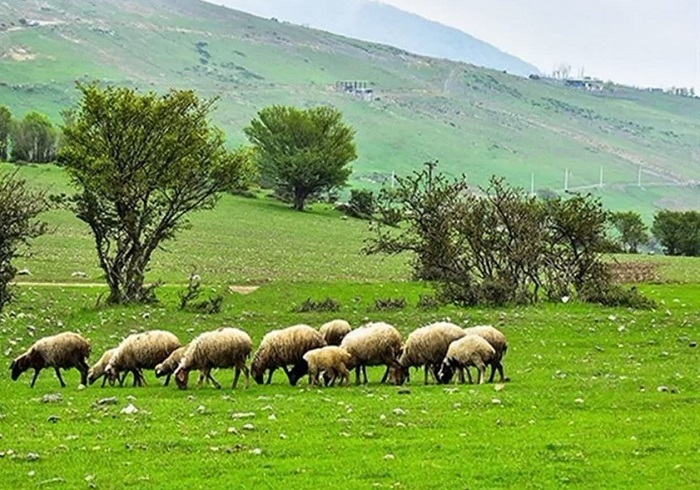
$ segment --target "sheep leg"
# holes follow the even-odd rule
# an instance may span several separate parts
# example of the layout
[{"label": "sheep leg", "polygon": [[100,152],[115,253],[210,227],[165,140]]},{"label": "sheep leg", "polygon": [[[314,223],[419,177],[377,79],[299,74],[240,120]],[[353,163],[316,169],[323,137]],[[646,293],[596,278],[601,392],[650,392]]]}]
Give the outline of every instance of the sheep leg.
[{"label": "sheep leg", "polygon": [[215,380],[211,374],[210,370],[207,370],[207,376],[208,378],[217,389],[221,389],[221,385]]},{"label": "sheep leg", "polygon": [[233,380],[232,389],[235,389],[240,376],[241,371],[240,367],[236,366],[234,370],[234,376]]},{"label": "sheep leg", "polygon": [[274,369],[270,369],[269,372],[267,382],[266,384],[271,384],[271,381],[273,373],[275,369],[273,368]]},{"label": "sheep leg", "polygon": [[[382,385],[383,384],[387,381],[391,365],[387,365],[385,372],[381,380]],[[365,380],[365,383],[367,383],[367,380]],[[366,371],[365,372],[366,374]]]},{"label": "sheep leg", "polygon": [[66,385],[60,373],[60,369],[57,367],[54,368],[61,385],[61,387],[65,388],[66,386]]},{"label": "sheep leg", "polygon": [[243,363],[240,369],[242,370],[245,376],[245,383],[244,387],[247,388],[249,387],[249,382],[250,372],[248,367]]},{"label": "sheep leg", "polygon": [[482,364],[477,366],[478,372],[478,384],[484,384],[485,380],[486,372],[486,366],[482,363]]},{"label": "sheep leg", "polygon": [[343,364],[341,364],[338,369],[340,381],[339,382],[340,385],[347,385],[349,381],[349,373],[346,366]]},{"label": "sheep leg", "polygon": [[30,386],[31,387],[33,388],[35,384],[37,378],[41,369],[39,368],[35,368],[35,370],[33,378],[31,383]]},{"label": "sheep leg", "polygon": [[430,365],[426,364],[424,366],[424,384],[427,385],[428,383],[428,376],[429,366]]},{"label": "sheep leg", "polygon": [[471,374],[471,373],[468,367],[465,368],[469,381],[469,384],[473,384],[473,380]]},{"label": "sheep leg", "polygon": [[164,384],[164,386],[168,387],[171,377],[171,373],[169,373],[166,377]]},{"label": "sheep leg", "polygon": [[89,365],[82,359],[81,359],[77,367],[81,374],[81,383],[84,387],[88,385],[88,381]]},{"label": "sheep leg", "polygon": [[356,384],[359,385],[361,381],[360,378],[361,366],[358,365],[355,369],[356,379]]},{"label": "sheep leg", "polygon": [[103,375],[103,382],[102,380],[101,388],[104,388],[107,381],[107,376]]},{"label": "sheep leg", "polygon": [[[463,384],[465,383],[464,368],[460,368],[458,369],[459,377],[459,381],[462,385]],[[468,370],[467,371],[468,373]]]}]

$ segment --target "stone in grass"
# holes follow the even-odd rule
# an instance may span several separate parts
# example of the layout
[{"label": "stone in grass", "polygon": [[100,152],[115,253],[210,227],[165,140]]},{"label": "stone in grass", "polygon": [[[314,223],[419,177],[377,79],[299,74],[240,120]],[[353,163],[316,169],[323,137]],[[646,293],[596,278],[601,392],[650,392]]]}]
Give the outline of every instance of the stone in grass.
[{"label": "stone in grass", "polygon": [[119,412],[122,414],[127,415],[133,415],[139,412],[139,409],[132,404],[130,404]]},{"label": "stone in grass", "polygon": [[47,417],[47,421],[51,423],[57,423],[60,419],[60,417],[56,415],[51,415]]},{"label": "stone in grass", "polygon": [[263,451],[262,450],[261,448],[255,448],[251,450],[250,449],[250,453],[254,455],[261,455]]},{"label": "stone in grass", "polygon": [[658,388],[657,386],[657,391],[660,392],[668,392],[669,390],[670,389],[666,386],[659,386]]},{"label": "stone in grass", "polygon": [[580,398],[577,398],[573,401],[577,404],[582,405],[584,403],[584,399]]},{"label": "stone in grass", "polygon": [[58,403],[62,401],[62,395],[59,393],[55,393],[53,394],[47,394],[43,395],[41,399],[42,403]]},{"label": "stone in grass", "polygon": [[497,398],[493,398],[491,402],[495,405],[501,405],[502,403],[502,401],[501,400]]},{"label": "stone in grass", "polygon": [[696,345],[698,345],[696,341],[693,341],[689,343],[689,347],[694,348],[698,346]]},{"label": "stone in grass", "polygon": [[249,424],[244,424],[241,428],[244,430],[251,431],[255,430],[255,426],[253,424],[247,423]]},{"label": "stone in grass", "polygon": [[99,400],[96,405],[115,405],[119,402],[118,401],[117,397],[107,397],[109,398],[104,398]]},{"label": "stone in grass", "polygon": [[251,418],[255,417],[255,413],[251,412],[247,412],[245,413],[233,413],[232,416],[233,419],[240,419]]},{"label": "stone in grass", "polygon": [[31,452],[27,454],[26,459],[29,461],[35,461],[39,459],[40,458],[39,454]]}]

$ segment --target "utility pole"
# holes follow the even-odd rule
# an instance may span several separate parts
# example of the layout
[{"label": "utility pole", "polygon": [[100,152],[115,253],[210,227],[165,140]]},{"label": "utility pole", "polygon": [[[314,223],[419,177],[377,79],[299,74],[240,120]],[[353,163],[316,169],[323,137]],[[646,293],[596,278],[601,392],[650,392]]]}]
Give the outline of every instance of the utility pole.
[{"label": "utility pole", "polygon": [[531,175],[531,184],[530,182],[531,193],[530,191],[531,196],[535,194],[535,175],[533,172]]},{"label": "utility pole", "polygon": [[604,172],[603,167],[601,164],[600,171],[599,184],[599,188],[602,189],[604,185]]},{"label": "utility pole", "polygon": [[569,168],[565,169],[564,180],[564,190],[565,192],[569,190]]},{"label": "utility pole", "polygon": [[640,163],[638,170],[638,179],[637,186],[641,188],[642,170],[642,166]]}]

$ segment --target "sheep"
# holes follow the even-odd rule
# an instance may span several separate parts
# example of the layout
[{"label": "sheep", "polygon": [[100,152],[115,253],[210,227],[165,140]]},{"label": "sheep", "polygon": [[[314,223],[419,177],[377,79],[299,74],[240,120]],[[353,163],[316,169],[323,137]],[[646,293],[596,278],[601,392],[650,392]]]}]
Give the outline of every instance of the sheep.
[{"label": "sheep", "polygon": [[12,381],[17,380],[21,374],[31,368],[35,370],[30,386],[33,388],[41,370],[48,367],[53,367],[62,387],[67,387],[60,373],[60,369],[69,369],[74,367],[81,372],[81,385],[87,385],[87,379],[89,368],[87,362],[91,349],[90,343],[79,334],[71,332],[64,332],[56,335],[42,338],[37,341],[24,353],[13,360],[10,366]]},{"label": "sheep", "polygon": [[[111,381],[118,379],[120,373],[124,371],[132,371],[134,375],[134,386],[142,386],[145,382],[141,369],[154,369],[156,365],[162,362],[175,350],[181,345],[179,339],[172,333],[161,330],[154,330],[130,335],[122,341],[105,369],[105,373]],[[123,386],[123,377],[120,381],[120,386]]]},{"label": "sheep", "polygon": [[[101,377],[103,377],[102,387],[104,387],[109,378],[105,374],[105,370],[117,348],[106,350],[101,357],[90,369],[88,373],[88,381],[91,386],[95,381]],[[125,371],[123,377],[124,378],[128,375],[129,371]],[[110,385],[114,385],[114,380],[109,380]],[[134,377],[138,376],[141,374],[134,372]],[[123,384],[123,379],[119,381]]]},{"label": "sheep", "polygon": [[[496,351],[485,339],[478,335],[469,334],[451,343],[439,370],[438,377],[439,382],[445,384],[449,383],[453,376],[455,370],[460,370],[471,366],[475,366],[479,372],[478,379],[478,384],[484,384],[486,365],[491,364],[494,360],[496,356]],[[471,375],[467,368],[467,373],[471,384],[473,381]],[[463,383],[464,377],[460,376]]]},{"label": "sheep", "polygon": [[347,368],[356,370],[356,383],[360,384],[360,372],[364,374],[364,383],[368,382],[366,371],[366,366],[381,365],[388,366],[380,382],[385,383],[391,367],[398,368],[397,357],[400,353],[402,341],[400,333],[392,326],[382,322],[370,323],[352,331],[343,340],[340,346],[348,351],[352,357]]},{"label": "sheep", "polygon": [[202,333],[192,341],[184,352],[177,368],[174,373],[179,389],[187,389],[189,370],[196,369],[201,370],[200,379],[200,384],[204,376],[210,380],[219,390],[221,386],[211,375],[211,368],[235,368],[235,373],[232,388],[236,388],[241,370],[245,375],[245,383],[247,388],[249,381],[249,370],[245,364],[252,350],[252,340],[246,332],[236,328],[223,327],[214,331]]},{"label": "sheep", "polygon": [[288,369],[288,365],[295,365],[303,361],[303,355],[310,350],[326,346],[326,342],[318,331],[307,325],[298,325],[279,330],[273,330],[264,336],[258,349],[255,353],[251,365],[251,375],[259,385],[263,383],[265,371],[269,371],[266,384],[270,384],[273,373],[278,367],[282,367],[293,387],[297,380],[293,380]]},{"label": "sheep", "polygon": [[309,375],[309,383],[317,386],[319,373],[323,372],[326,386],[334,384],[336,377],[340,377],[340,382],[347,384],[349,379],[349,372],[346,365],[351,361],[351,355],[344,349],[337,346],[328,346],[307,351],[303,356],[303,361],[295,365],[290,374],[290,379],[294,379],[294,385],[299,378],[308,373]]},{"label": "sheep", "polygon": [[330,345],[339,346],[344,338],[351,330],[350,324],[347,321],[336,319],[322,325],[319,330],[327,344]]},{"label": "sheep", "polygon": [[[154,371],[157,379],[163,376],[167,376],[164,385],[168,387],[171,376],[177,368],[188,346],[186,345],[177,348],[162,362],[155,366]],[[200,374],[200,383],[202,378]]]},{"label": "sheep", "polygon": [[509,381],[509,378],[505,377],[502,363],[502,359],[506,354],[508,347],[506,337],[502,332],[490,325],[483,325],[466,328],[464,330],[466,334],[470,334],[477,335],[483,338],[493,347],[496,352],[496,355],[491,365],[491,374],[488,382],[493,382],[496,369],[499,371],[501,382]]},{"label": "sheep", "polygon": [[424,384],[428,384],[428,373],[430,369],[437,382],[436,373],[447,352],[449,345],[454,341],[466,335],[465,331],[460,327],[454,324],[446,322],[438,322],[417,329],[410,334],[402,348],[402,352],[398,360],[399,369],[392,368],[390,375],[392,383],[401,385],[405,381],[410,380],[409,371],[410,367],[424,366]]}]

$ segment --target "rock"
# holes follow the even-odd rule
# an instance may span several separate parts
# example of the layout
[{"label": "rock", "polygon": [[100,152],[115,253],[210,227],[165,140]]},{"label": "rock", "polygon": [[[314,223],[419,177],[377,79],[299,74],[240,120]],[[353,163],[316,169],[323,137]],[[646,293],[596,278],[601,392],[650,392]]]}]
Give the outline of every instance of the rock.
[{"label": "rock", "polygon": [[54,394],[44,394],[41,400],[44,403],[58,403],[62,401],[62,396],[59,392]]},{"label": "rock", "polygon": [[498,392],[502,391],[505,387],[505,385],[501,383],[494,385],[494,390]]},{"label": "rock", "polygon": [[251,418],[255,417],[255,413],[251,412],[247,412],[245,413],[233,413],[232,416],[233,419],[240,419]]},{"label": "rock", "polygon": [[395,456],[393,454],[389,453],[390,454],[386,454],[384,457],[385,460],[394,460],[395,458]]},{"label": "rock", "polygon": [[36,453],[28,453],[26,459],[29,461],[34,461],[38,460],[40,456]]},{"label": "rock", "polygon": [[275,414],[271,414],[268,416],[268,420],[275,421],[273,420],[277,420],[277,418]]},{"label": "rock", "polygon": [[411,394],[411,390],[409,389],[399,389],[396,394],[403,395]]},{"label": "rock", "polygon": [[693,348],[697,347],[698,343],[694,341],[689,343],[689,347]]},{"label": "rock", "polygon": [[584,399],[580,398],[576,398],[574,401],[575,403],[580,405],[584,403]]},{"label": "rock", "polygon": [[30,276],[32,275],[31,271],[27,268],[17,271],[16,274],[18,276]]},{"label": "rock", "polygon": [[500,405],[502,404],[501,400],[497,398],[493,398],[491,402],[495,405]]},{"label": "rock", "polygon": [[88,274],[82,271],[76,271],[71,274],[71,277],[78,278],[88,278]]},{"label": "rock", "polygon": [[139,412],[139,409],[134,406],[133,404],[130,404],[119,412],[122,414],[127,415],[131,415],[135,414]]},{"label": "rock", "polygon": [[668,392],[669,390],[667,386],[659,386],[658,388],[657,386],[657,391],[660,392]]},{"label": "rock", "polygon": [[407,412],[403,409],[399,408],[396,408],[392,410],[392,412],[393,414],[399,416],[407,414],[405,413]]},{"label": "rock", "polygon": [[249,424],[244,424],[241,428],[244,430],[250,431],[254,431],[255,430],[255,426],[253,424],[247,423]]},{"label": "rock", "polygon": [[261,455],[263,451],[259,448],[255,448],[251,450],[250,449],[250,453],[254,455]]},{"label": "rock", "polygon": [[60,417],[56,415],[51,415],[47,417],[47,421],[51,423],[57,423],[60,419]]},{"label": "rock", "polygon": [[99,400],[96,405],[115,405],[118,403],[118,399],[115,397],[107,397],[109,398],[104,398]]}]

